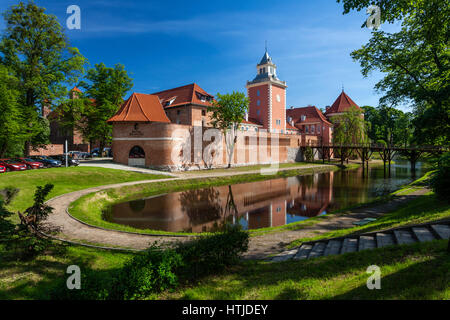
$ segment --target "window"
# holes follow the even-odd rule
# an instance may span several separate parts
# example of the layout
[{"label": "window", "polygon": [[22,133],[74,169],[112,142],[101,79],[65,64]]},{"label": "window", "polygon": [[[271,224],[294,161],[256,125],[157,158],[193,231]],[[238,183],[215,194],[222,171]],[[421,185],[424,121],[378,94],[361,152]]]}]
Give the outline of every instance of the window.
[{"label": "window", "polygon": [[321,126],[319,124],[317,127],[317,133],[320,133],[321,129],[320,131]]},{"label": "window", "polygon": [[309,126],[305,126],[305,132],[308,133],[309,131]]},{"label": "window", "polygon": [[279,94],[276,95],[277,102],[281,102],[281,98]]},{"label": "window", "polygon": [[257,106],[260,106],[260,100],[257,100]]},{"label": "window", "polygon": [[257,92],[257,96],[260,96],[260,90],[258,88]]},{"label": "window", "polygon": [[311,133],[314,133],[315,129],[315,125],[311,125]]},{"label": "window", "polygon": [[257,113],[258,117],[260,114],[260,110],[258,108]]},{"label": "window", "polygon": [[206,111],[204,110],[202,110],[202,116],[205,116],[206,115]]},{"label": "window", "polygon": [[181,111],[182,110],[177,110],[177,115],[180,115]]},{"label": "window", "polygon": [[301,115],[301,121],[305,121],[306,119],[306,115]]},{"label": "window", "polygon": [[276,125],[281,125],[281,120],[276,119],[278,120],[276,120]]}]

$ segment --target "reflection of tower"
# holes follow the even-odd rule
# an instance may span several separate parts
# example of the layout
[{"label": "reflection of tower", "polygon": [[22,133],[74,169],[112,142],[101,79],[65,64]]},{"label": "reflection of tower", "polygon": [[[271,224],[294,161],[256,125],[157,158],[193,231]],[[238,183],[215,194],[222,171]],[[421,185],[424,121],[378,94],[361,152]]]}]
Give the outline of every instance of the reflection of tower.
[{"label": "reflection of tower", "polygon": [[252,81],[248,81],[246,87],[248,91],[248,96],[250,101],[249,110],[249,116],[259,121],[263,126],[263,128],[271,132],[284,133],[286,130],[286,90],[287,86],[285,82],[278,79],[276,72],[277,67],[273,62],[266,49],[266,51],[263,57],[257,67],[257,75]]}]

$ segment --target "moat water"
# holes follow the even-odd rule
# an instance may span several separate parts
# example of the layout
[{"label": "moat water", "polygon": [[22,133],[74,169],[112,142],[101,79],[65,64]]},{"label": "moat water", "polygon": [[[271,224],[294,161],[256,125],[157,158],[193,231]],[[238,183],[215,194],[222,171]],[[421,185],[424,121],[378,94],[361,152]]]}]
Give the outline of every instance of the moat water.
[{"label": "moat water", "polygon": [[409,162],[397,160],[391,167],[391,178],[384,178],[383,166],[369,168],[364,177],[361,168],[355,170],[339,171],[245,183],[189,190],[159,195],[148,198],[120,203],[113,206],[105,213],[103,218],[108,221],[141,229],[148,229],[175,232],[213,232],[221,229],[225,223],[239,224],[245,229],[256,229],[283,225],[326,214],[331,211],[357,204],[371,201],[377,197],[389,194],[404,185],[422,176],[427,170],[418,162],[415,173],[411,172]]}]

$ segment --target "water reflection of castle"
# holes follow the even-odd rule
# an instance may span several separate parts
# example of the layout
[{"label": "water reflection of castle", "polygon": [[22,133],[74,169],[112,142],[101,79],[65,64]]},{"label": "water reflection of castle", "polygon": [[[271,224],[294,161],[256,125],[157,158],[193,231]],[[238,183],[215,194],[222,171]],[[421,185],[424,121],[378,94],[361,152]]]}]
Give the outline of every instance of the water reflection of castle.
[{"label": "water reflection of castle", "polygon": [[326,174],[320,174],[262,181],[232,185],[190,190],[163,195],[143,200],[139,200],[115,205],[112,209],[110,220],[117,223],[129,225],[137,228],[173,231],[186,231],[197,232],[212,231],[225,221],[239,222],[249,229],[253,229],[283,225],[287,223],[288,215],[298,217],[312,217],[322,214],[330,204],[333,194],[333,182],[334,172]]}]

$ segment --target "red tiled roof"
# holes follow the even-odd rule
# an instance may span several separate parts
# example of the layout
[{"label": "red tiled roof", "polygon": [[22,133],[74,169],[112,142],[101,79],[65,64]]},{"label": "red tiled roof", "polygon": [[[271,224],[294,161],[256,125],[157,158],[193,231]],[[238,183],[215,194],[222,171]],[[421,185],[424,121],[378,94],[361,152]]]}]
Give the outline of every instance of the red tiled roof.
[{"label": "red tiled roof", "polygon": [[188,85],[175,88],[159,92],[152,94],[159,97],[163,106],[167,102],[175,98],[175,100],[168,106],[163,108],[168,108],[188,104],[197,104],[207,106],[211,105],[211,102],[205,101],[204,102],[196,95],[199,94],[213,98],[213,96],[209,94],[197,85],[197,84],[193,83]]},{"label": "red tiled roof", "polygon": [[[295,124],[305,123],[322,122],[331,125],[331,124],[317,107],[313,106],[309,106],[307,107],[288,109],[286,110],[286,114],[287,118],[291,116],[294,123]],[[305,121],[301,121],[301,116],[303,115],[307,116],[306,117]]]},{"label": "red tiled roof", "polygon": [[352,106],[358,107],[356,108],[359,109],[361,108],[343,91],[342,92],[338,97],[331,107],[326,110],[325,115],[329,114],[345,112],[346,111]]},{"label": "red tiled roof", "polygon": [[170,121],[167,117],[161,104],[158,96],[154,95],[135,93],[133,93],[122,105],[118,112],[111,118],[107,121],[108,123],[117,122],[163,122],[170,123]]},{"label": "red tiled roof", "polygon": [[293,126],[287,122],[286,125],[286,129],[291,130],[299,130],[299,129]]},{"label": "red tiled roof", "polygon": [[252,118],[248,118],[248,120],[244,120],[243,119],[242,124],[247,124],[259,126],[261,126],[263,125],[256,120],[257,119]]},{"label": "red tiled roof", "polygon": [[78,88],[75,86],[75,87],[70,90],[71,91],[81,92],[79,93],[83,92]]}]

